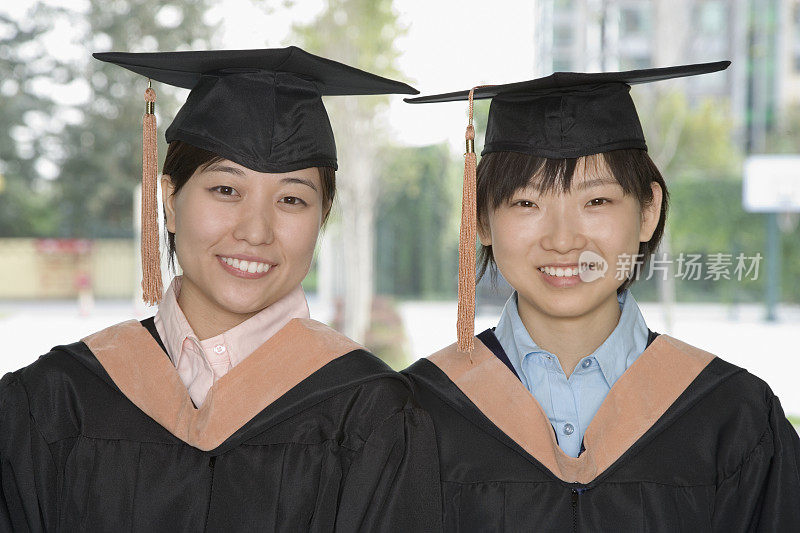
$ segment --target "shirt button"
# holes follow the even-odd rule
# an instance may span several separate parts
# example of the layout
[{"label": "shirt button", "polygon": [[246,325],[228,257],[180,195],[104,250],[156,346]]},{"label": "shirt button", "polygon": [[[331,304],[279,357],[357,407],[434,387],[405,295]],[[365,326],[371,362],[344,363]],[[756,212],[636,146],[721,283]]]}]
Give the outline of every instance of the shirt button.
[{"label": "shirt button", "polygon": [[585,368],[586,368],[590,367],[592,363],[591,359],[585,359],[582,363],[582,367]]},{"label": "shirt button", "polygon": [[215,353],[220,354],[224,353],[226,351],[226,347],[224,345],[220,344],[218,345],[216,345],[213,350],[214,350]]},{"label": "shirt button", "polygon": [[563,433],[566,435],[570,435],[574,433],[574,427],[571,423],[566,423],[563,427]]}]

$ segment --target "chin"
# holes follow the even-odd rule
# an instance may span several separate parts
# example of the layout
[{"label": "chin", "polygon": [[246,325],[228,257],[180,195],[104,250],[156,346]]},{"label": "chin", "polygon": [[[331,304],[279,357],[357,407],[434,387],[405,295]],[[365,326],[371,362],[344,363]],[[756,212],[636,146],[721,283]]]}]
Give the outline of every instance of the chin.
[{"label": "chin", "polygon": [[273,303],[274,299],[272,299],[266,294],[254,294],[254,290],[247,291],[232,289],[231,290],[219,291],[210,295],[219,307],[231,313],[240,314],[250,314],[258,312]]},{"label": "chin", "polygon": [[243,300],[224,297],[217,299],[217,304],[223,309],[231,313],[241,315],[257,313],[269,305],[268,303],[255,302],[251,300]]},{"label": "chin", "polygon": [[520,296],[525,298],[531,305],[545,314],[557,318],[577,318],[590,312],[604,301],[603,295],[598,292],[596,287],[591,287],[587,284],[582,284],[574,288],[552,292],[552,287],[546,286],[544,290],[534,287],[535,297],[525,296],[519,291]]}]

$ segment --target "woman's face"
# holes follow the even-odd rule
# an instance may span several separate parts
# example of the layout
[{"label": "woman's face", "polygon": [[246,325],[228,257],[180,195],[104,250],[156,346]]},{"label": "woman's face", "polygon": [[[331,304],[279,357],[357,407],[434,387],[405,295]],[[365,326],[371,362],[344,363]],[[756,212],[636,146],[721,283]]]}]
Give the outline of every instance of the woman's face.
[{"label": "woman's face", "polygon": [[176,255],[183,271],[182,292],[189,291],[213,312],[252,315],[277,301],[299,285],[309,270],[319,232],[327,206],[323,205],[320,174],[316,167],[285,173],[265,173],[254,171],[227,160],[221,160],[195,172],[179,191],[173,195],[174,186],[167,175],[162,180],[167,229],[175,234]]},{"label": "woman's face", "polygon": [[[488,226],[479,230],[481,243],[491,246],[498,268],[506,280],[518,291],[520,307],[545,316],[563,318],[584,316],[616,296],[616,291],[630,271],[641,242],[649,241],[657,225],[660,213],[661,189],[655,182],[651,184],[654,196],[652,204],[642,208],[634,196],[624,194],[622,188],[607,169],[602,158],[593,158],[594,164],[587,164],[585,159],[579,160],[569,192],[540,194],[532,186],[519,190],[507,202],[488,212]],[[583,263],[587,258],[599,268],[599,255],[607,264],[605,275],[593,280],[593,272],[580,271],[579,258]]]}]

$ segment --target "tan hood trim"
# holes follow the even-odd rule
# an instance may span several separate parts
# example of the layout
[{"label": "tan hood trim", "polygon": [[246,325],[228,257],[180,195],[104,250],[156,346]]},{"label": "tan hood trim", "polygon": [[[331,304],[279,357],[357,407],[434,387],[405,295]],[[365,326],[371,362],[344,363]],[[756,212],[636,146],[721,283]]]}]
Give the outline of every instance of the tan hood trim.
[{"label": "tan hood trim", "polygon": [[200,409],[195,408],[185,387],[172,363],[152,336],[138,321],[132,320],[117,324],[83,339],[123,394],[145,413],[178,438],[192,446],[205,451],[214,449],[274,401],[329,362],[362,346],[326,326],[312,319],[293,319],[273,336],[213,385]]},{"label": "tan hood trim", "polygon": [[548,418],[535,398],[500,360],[482,342],[477,342],[472,358],[458,351],[455,343],[429,357],[472,402],[502,431],[559,478],[567,482],[589,483],[621,457],[667,410],[715,356],[666,335],[659,335],[613,386],[584,434],[585,450],[577,459],[566,455],[559,446]]}]

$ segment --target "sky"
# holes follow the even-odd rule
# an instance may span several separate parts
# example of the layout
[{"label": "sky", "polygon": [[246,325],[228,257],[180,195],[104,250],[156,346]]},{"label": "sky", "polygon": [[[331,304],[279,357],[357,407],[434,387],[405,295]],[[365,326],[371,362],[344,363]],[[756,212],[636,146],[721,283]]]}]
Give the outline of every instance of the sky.
[{"label": "sky", "polygon": [[[394,7],[401,25],[407,28],[406,35],[395,44],[401,53],[398,64],[404,80],[426,94],[466,89],[474,85],[526,80],[533,77],[533,2],[526,0],[495,0],[491,2],[472,0],[449,1],[395,0]],[[310,21],[324,6],[323,0],[296,0],[291,8],[278,7],[269,13],[254,0],[220,0],[207,14],[207,21],[220,24],[220,30],[213,38],[215,47],[227,49],[265,48],[291,45],[289,34],[292,22]],[[468,107],[462,102],[414,106],[403,103],[401,96],[393,96],[386,117],[390,134],[396,144],[423,145],[448,141],[454,151],[463,151],[463,137]],[[76,33],[65,20],[57,23],[43,45],[43,49],[62,58],[71,59],[85,55],[85,48],[71,37]],[[69,86],[46,85],[39,89],[55,93],[67,104],[76,104],[86,92],[80,82]],[[0,10],[18,20],[23,19],[35,0],[18,0],[4,3]],[[173,9],[165,8],[158,15],[165,22],[180,20]],[[71,9],[79,9],[83,0],[69,0]],[[45,0],[57,5],[60,0]],[[91,43],[101,48],[103,43]]]}]

